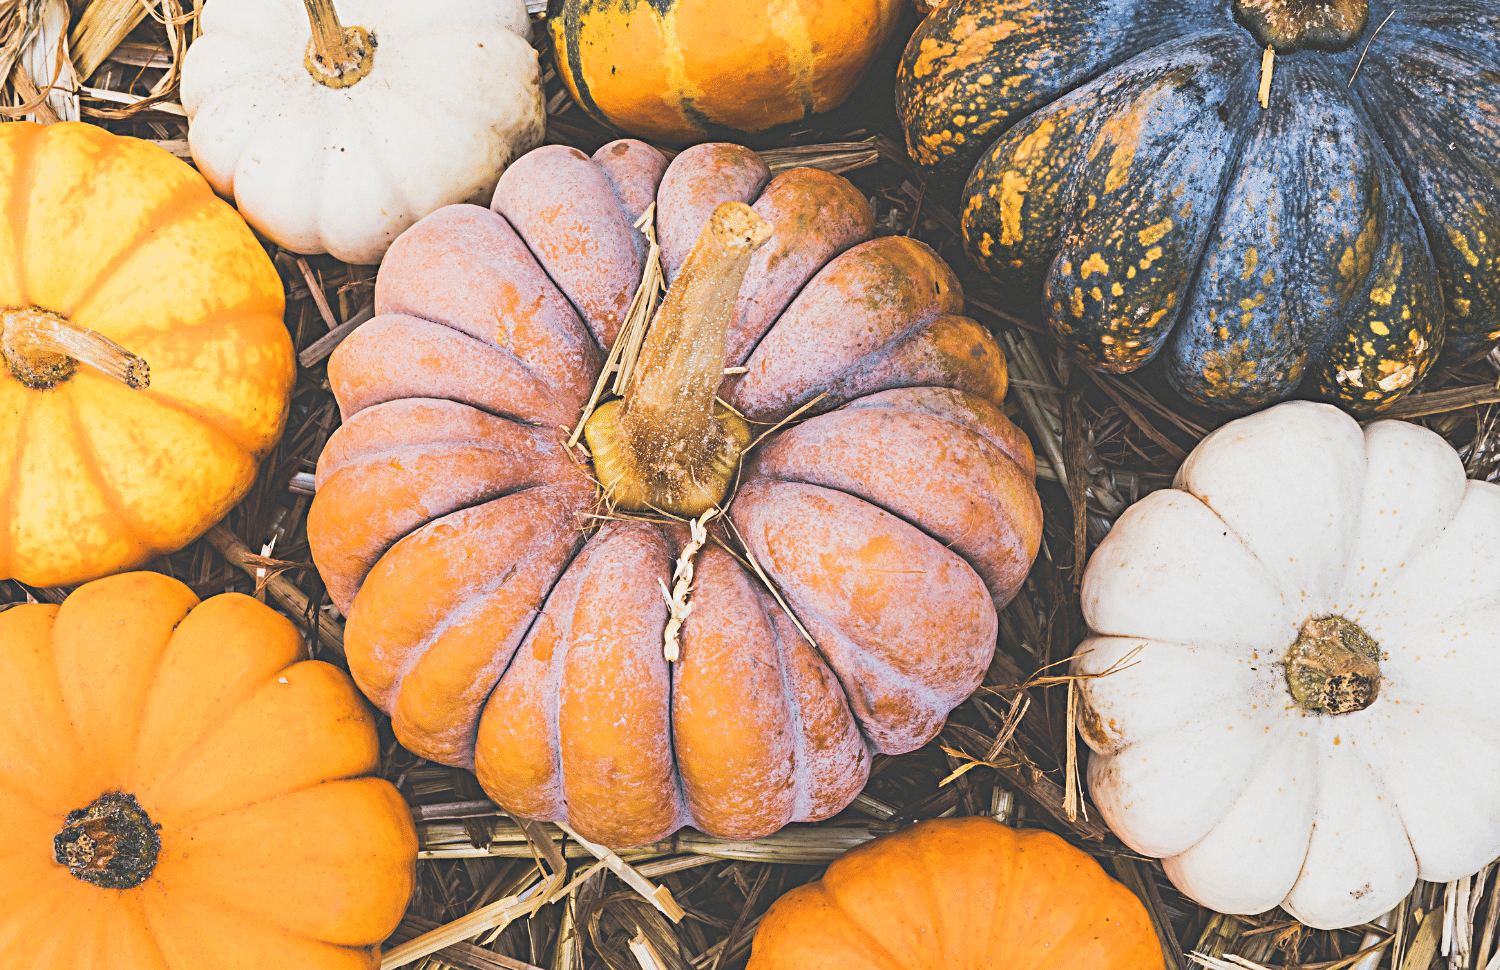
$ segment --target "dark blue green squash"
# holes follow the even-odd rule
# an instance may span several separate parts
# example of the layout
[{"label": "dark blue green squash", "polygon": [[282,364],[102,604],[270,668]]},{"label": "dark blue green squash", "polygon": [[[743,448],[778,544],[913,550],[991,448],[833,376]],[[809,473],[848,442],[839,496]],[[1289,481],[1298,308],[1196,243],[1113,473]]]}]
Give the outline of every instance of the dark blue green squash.
[{"label": "dark blue green squash", "polygon": [[[911,153],[929,175],[929,190],[960,193],[965,246],[979,268],[1016,292],[1039,296],[1054,334],[1072,353],[1100,370],[1128,373],[1160,355],[1169,380],[1188,398],[1220,410],[1245,411],[1295,395],[1333,400],[1363,414],[1377,411],[1417,385],[1441,354],[1470,359],[1500,342],[1500,2],[1493,0],[1094,0],[955,0],[932,13],[911,37],[898,76],[897,99]],[[1257,99],[1267,47],[1276,51],[1267,108]]]}]

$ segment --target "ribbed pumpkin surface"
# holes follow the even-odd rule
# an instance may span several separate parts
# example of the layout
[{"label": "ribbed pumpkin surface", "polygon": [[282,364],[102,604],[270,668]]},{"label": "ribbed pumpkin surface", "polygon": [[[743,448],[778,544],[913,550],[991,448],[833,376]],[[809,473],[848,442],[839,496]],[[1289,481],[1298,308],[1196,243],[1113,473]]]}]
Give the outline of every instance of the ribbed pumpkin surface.
[{"label": "ribbed pumpkin surface", "polygon": [[876,53],[892,35],[901,11],[901,0],[554,0],[547,20],[558,71],[578,104],[595,118],[631,134],[670,141],[691,141],[759,132],[776,125],[798,122],[839,105],[850,95]]},{"label": "ribbed pumpkin surface", "polygon": [[768,910],[757,930],[747,970],[1139,970],[1158,970],[1164,965],[1162,951],[1144,907],[1124,886],[1108,877],[1092,858],[1048,831],[1011,829],[987,817],[930,820],[855,848],[831,864],[823,878],[784,895]]},{"label": "ribbed pumpkin surface", "polygon": [[[131,573],[86,584],[58,606],[25,604],[0,613],[0,939],[6,965],[34,970],[256,970],[272,966],[313,970],[372,970],[380,964],[376,947],[399,922],[414,885],[415,835],[408,808],[391,784],[365,776],[377,769],[380,754],[373,713],[345,674],[328,664],[305,660],[300,634],[290,622],[249,597],[229,593],[200,603],[185,585],[157,573]],[[133,796],[157,829],[160,845],[148,877],[131,888],[107,888],[76,876],[55,857],[55,839],[76,813],[110,792]]]},{"label": "ribbed pumpkin surface", "polygon": [[[350,670],[410,750],[442,763],[474,767],[484,788],[513,813],[570,823],[587,838],[617,846],[653,841],[686,824],[723,836],[752,836],[840,811],[862,788],[873,751],[902,752],[925,743],[979,682],[995,648],[996,610],[1014,595],[1039,547],[1040,519],[1030,444],[996,406],[1005,393],[1005,363],[991,334],[966,317],[955,277],[930,249],[905,237],[870,238],[873,220],[863,197],[843,178],[800,168],[771,177],[759,156],[730,144],[697,146],[671,164],[642,142],[620,141],[589,157],[569,148],[546,147],[520,159],[502,177],[492,209],[451,206],[418,223],[393,245],[376,284],[377,317],[350,337],[331,358],[328,373],[346,419],[321,456],[308,536],[333,600],[346,612]],[[745,561],[711,543],[699,553],[679,663],[664,659],[664,596],[688,530],[670,521],[609,521],[590,534],[605,508],[585,455],[563,449],[641,277],[646,239],[630,227],[654,200],[666,274],[671,280],[716,204],[749,201],[775,234],[754,256],[733,308],[725,364],[749,369],[725,382],[718,395],[770,434],[742,467],[739,488],[717,526],[729,548],[749,550],[817,643],[816,650]],[[823,394],[802,424],[774,428]]]},{"label": "ribbed pumpkin surface", "polygon": [[[913,155],[941,185],[959,188],[965,246],[982,269],[1019,294],[1040,295],[1047,320],[1061,343],[1100,370],[1127,373],[1160,356],[1169,379],[1186,396],[1214,408],[1244,412],[1293,395],[1323,398],[1362,413],[1376,412],[1416,386],[1442,354],[1463,360],[1483,353],[1500,338],[1500,10],[1489,0],[1371,0],[1347,0],[1220,0],[1183,4],[1143,0],[1106,4],[1068,0],[959,0],[932,14],[911,37],[898,78],[898,100]],[[1264,109],[1259,102],[1267,40],[1244,27],[1268,11],[1281,20]],[[1306,45],[1342,23],[1348,33],[1327,49]]]},{"label": "ribbed pumpkin surface", "polygon": [[148,361],[151,386],[137,391],[86,366],[54,387],[36,391],[0,369],[0,574],[38,586],[70,585],[137,565],[186,545],[223,517],[251,487],[259,460],[274,444],[283,428],[294,372],[291,341],[283,323],[283,289],[273,266],[241,218],[190,167],[149,142],[115,136],[92,124],[0,124],[0,310],[34,307],[67,317],[75,326],[96,331]]}]

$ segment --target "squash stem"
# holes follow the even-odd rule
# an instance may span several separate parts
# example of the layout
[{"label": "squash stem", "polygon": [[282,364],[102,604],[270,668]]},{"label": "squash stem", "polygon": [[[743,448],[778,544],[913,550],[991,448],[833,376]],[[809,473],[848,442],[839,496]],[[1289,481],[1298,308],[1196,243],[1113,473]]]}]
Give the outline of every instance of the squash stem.
[{"label": "squash stem", "polygon": [[585,437],[595,461],[595,471],[615,507],[631,510],[657,509],[692,518],[719,504],[727,492],[741,453],[750,441],[748,424],[716,403],[715,395],[723,379],[727,329],[735,300],[754,251],[771,236],[771,226],[744,203],[725,202],[715,209],[647,331],[633,377],[622,398],[598,407],[585,426]]},{"label": "squash stem", "polygon": [[358,26],[346,28],[340,22],[332,0],[303,0],[310,21],[312,36],[303,64],[315,80],[328,87],[337,89],[351,86],[369,74],[373,64],[373,52],[376,45],[366,28]]},{"label": "squash stem", "polygon": [[105,793],[88,806],[67,814],[63,827],[54,838],[54,858],[80,880],[104,889],[132,889],[144,883],[152,874],[161,846],[157,826],[132,795],[116,791]]},{"label": "squash stem", "polygon": [[1378,698],[1382,679],[1379,664],[1380,646],[1356,624],[1342,616],[1331,615],[1307,621],[1285,657],[1285,672],[1289,691],[1299,707],[1311,713],[1336,715],[1355,712],[1369,707]]},{"label": "squash stem", "polygon": [[70,378],[80,361],[133,389],[144,389],[150,386],[150,367],[144,359],[94,331],[78,327],[62,315],[34,307],[0,309],[0,354],[11,373],[21,382],[34,389],[50,388]]}]

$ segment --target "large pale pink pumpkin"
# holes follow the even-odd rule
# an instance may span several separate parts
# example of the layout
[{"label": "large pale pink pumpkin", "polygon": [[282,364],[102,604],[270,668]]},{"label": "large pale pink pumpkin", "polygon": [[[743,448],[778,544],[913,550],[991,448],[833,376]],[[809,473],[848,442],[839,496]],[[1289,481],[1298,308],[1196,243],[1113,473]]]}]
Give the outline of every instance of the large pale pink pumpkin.
[{"label": "large pale pink pumpkin", "polygon": [[[1014,595],[1039,547],[1040,519],[1030,444],[997,408],[1006,390],[1005,362],[991,334],[966,316],[954,274],[928,247],[905,237],[875,238],[868,204],[844,178],[802,168],[771,177],[759,156],[733,145],[701,145],[667,162],[642,142],[616,141],[591,157],[555,146],[523,156],[502,178],[492,207],[450,206],[419,222],[393,245],[377,281],[377,316],[337,350],[328,371],[346,420],[321,457],[309,528],[316,562],[347,622],[350,669],[411,750],[441,763],[474,767],[484,788],[512,813],[569,823],[588,838],[617,847],[655,840],[686,824],[721,836],[750,837],[840,811],[864,785],[873,752],[904,752],[925,743],[978,684],[995,648],[996,610]],[[682,347],[663,320],[686,321],[706,422],[714,391],[768,435],[723,484],[724,529],[699,554],[678,662],[664,658],[665,598],[689,530],[661,515],[602,522],[589,514],[608,512],[587,455],[563,446],[624,318],[647,257],[646,239],[631,226],[654,200],[667,278],[675,282],[642,350],[639,387],[655,382],[654,349]],[[723,210],[757,225],[771,240],[724,263],[689,250]],[[772,430],[821,394],[807,421]],[[701,299],[705,279],[727,289],[722,300]],[[746,565],[753,556],[785,604]],[[691,411],[686,394],[665,409]],[[749,369],[724,381],[725,364]]]}]

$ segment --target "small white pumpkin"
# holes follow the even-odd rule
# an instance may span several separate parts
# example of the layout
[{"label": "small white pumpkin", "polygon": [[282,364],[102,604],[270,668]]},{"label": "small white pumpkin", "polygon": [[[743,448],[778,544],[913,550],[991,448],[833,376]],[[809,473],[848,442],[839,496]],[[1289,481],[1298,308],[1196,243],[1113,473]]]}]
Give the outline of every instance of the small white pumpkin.
[{"label": "small white pumpkin", "polygon": [[512,159],[538,145],[544,131],[544,109],[536,51],[528,45],[531,26],[522,0],[339,0],[337,14],[330,0],[210,0],[201,13],[202,36],[187,50],[181,80],[182,103],[190,119],[189,145],[196,164],[220,194],[233,199],[250,225],[277,244],[298,253],[329,253],[349,263],[376,264],[395,237],[420,218],[445,205],[468,201],[487,206],[500,174]]},{"label": "small white pumpkin", "polygon": [[1173,489],[1153,493],[1126,511],[1088,564],[1081,592],[1091,636],[1073,656],[1073,674],[1109,674],[1081,682],[1079,730],[1091,748],[1088,787],[1107,823],[1131,849],[1161,858],[1174,885],[1207,907],[1237,915],[1282,907],[1306,924],[1325,929],[1359,924],[1390,909],[1421,879],[1442,882],[1464,877],[1500,853],[1500,486],[1466,479],[1458,456],[1439,436],[1413,424],[1384,420],[1364,428],[1333,407],[1297,401],[1229,423],[1202,441],[1180,469]]}]

